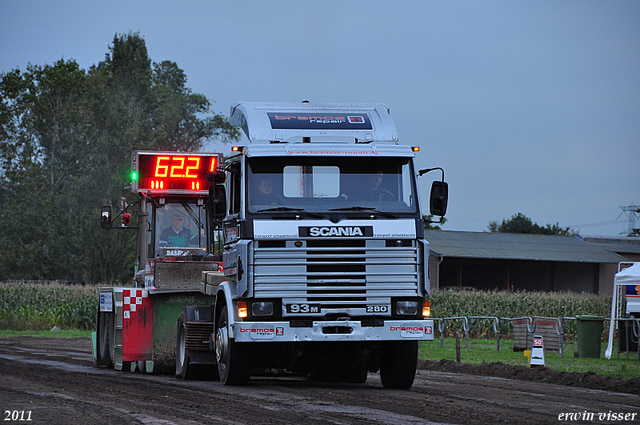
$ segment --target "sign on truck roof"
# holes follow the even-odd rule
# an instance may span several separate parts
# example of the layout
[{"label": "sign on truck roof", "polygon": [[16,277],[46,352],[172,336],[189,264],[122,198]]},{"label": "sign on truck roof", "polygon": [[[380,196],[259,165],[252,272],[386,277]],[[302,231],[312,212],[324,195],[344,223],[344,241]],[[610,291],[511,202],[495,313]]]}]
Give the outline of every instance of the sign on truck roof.
[{"label": "sign on truck roof", "polygon": [[354,142],[367,143],[377,142],[398,143],[398,138],[395,126],[389,114],[388,108],[382,104],[323,104],[301,103],[272,103],[244,102],[231,106],[231,123],[241,128],[250,142],[301,142],[305,137],[311,142],[325,142],[350,140]]}]

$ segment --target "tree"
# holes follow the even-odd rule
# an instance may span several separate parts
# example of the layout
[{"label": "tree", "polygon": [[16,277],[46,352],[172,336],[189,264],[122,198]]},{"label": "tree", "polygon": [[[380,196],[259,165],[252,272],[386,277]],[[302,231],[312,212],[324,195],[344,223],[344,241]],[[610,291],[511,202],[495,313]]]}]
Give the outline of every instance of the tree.
[{"label": "tree", "polygon": [[503,219],[499,225],[496,221],[490,221],[488,225],[488,231],[495,233],[512,233],[535,234],[562,235],[574,235],[575,233],[568,227],[564,228],[560,227],[558,223],[552,224],[548,224],[543,227],[532,221],[532,220],[521,213],[517,213],[508,220]]},{"label": "tree", "polygon": [[152,122],[152,138],[160,149],[191,150],[195,147],[200,148],[205,140],[217,138],[226,143],[238,139],[240,135],[238,129],[230,124],[226,118],[217,114],[201,119],[202,114],[209,114],[211,103],[204,95],[193,93],[186,85],[186,77],[183,70],[179,68],[175,62],[164,61],[160,63],[154,63],[151,91],[151,101],[155,111]]},{"label": "tree", "polygon": [[81,111],[84,86],[84,74],[74,61],[60,60],[53,65],[41,66],[29,65],[23,74],[18,69],[2,75],[0,82],[0,95],[2,100],[0,112],[0,134],[1,144],[0,159],[3,195],[0,216],[5,228],[0,240],[0,278],[46,279],[49,275],[61,279],[77,280],[77,256],[80,251],[73,235],[68,234],[68,217],[60,195],[68,177],[74,173],[83,148],[82,131],[84,118]]},{"label": "tree", "polygon": [[138,198],[124,188],[129,182],[131,150],[158,149],[195,151],[202,147],[205,141],[216,138],[224,142],[237,140],[240,132],[223,116],[210,112],[210,100],[186,87],[187,76],[174,62],[153,63],[149,57],[144,39],[137,33],[115,34],[104,61],[84,71],[74,60],[61,60],[46,66],[29,65],[24,73],[17,69],[0,75],[0,217],[6,228],[0,236],[0,279],[53,279],[84,280],[107,283],[128,281],[132,276],[135,257],[135,232],[116,231],[104,232],[99,225],[101,205],[110,205],[117,210],[123,196],[130,204]]}]

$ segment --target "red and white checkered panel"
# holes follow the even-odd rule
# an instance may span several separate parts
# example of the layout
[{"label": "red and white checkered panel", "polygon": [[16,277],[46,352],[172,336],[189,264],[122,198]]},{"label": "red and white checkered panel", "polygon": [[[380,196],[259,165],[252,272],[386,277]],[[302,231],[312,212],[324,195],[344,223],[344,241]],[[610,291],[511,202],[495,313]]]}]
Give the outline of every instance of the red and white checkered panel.
[{"label": "red and white checkered panel", "polygon": [[123,289],[123,319],[131,319],[131,313],[135,313],[138,309],[148,297],[148,291],[144,289]]},{"label": "red and white checkered panel", "polygon": [[153,336],[153,319],[154,303],[147,290],[134,288],[122,288],[123,299],[122,310],[123,323],[122,321],[122,343],[123,361],[152,360]]}]

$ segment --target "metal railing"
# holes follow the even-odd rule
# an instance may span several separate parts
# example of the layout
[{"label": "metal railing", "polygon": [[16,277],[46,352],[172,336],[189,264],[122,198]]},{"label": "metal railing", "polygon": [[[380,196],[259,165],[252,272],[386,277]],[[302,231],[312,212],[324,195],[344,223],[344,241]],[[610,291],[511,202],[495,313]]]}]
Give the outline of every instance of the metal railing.
[{"label": "metal railing", "polygon": [[[474,322],[481,320],[491,320],[492,327],[496,335],[496,350],[500,352],[500,338],[503,331],[503,322],[512,322],[518,320],[526,320],[526,331],[530,336],[532,345],[534,334],[537,328],[537,318],[530,316],[517,317],[515,318],[490,316],[457,316],[456,317],[434,318],[431,319],[438,322],[438,330],[440,334],[441,347],[444,347],[444,341],[448,322],[461,321],[463,330],[465,334],[465,348],[469,349],[469,331]],[[561,358],[564,354],[564,337],[567,320],[576,320],[576,317],[563,317],[561,318],[545,318],[545,320],[551,320],[555,321],[555,332],[558,336],[559,340],[559,346],[558,351]],[[637,337],[640,332],[640,319],[635,319],[638,323],[638,330],[634,327],[633,335]]]},{"label": "metal railing", "polygon": [[[640,318],[617,318],[615,322],[631,322],[631,326],[624,326],[625,334],[625,351],[621,351],[622,339],[622,327],[618,324],[618,360],[621,353],[626,353],[626,359],[629,360],[629,355],[632,351],[629,349],[631,344],[636,344],[636,348],[638,357],[638,361],[640,361]],[[628,331],[631,330],[631,333]]]},{"label": "metal railing", "polygon": [[473,326],[473,322],[476,320],[487,319],[492,320],[493,325],[493,329],[496,334],[497,346],[497,351],[501,350],[500,349],[500,339],[501,329],[500,320],[498,317],[490,316],[469,316],[470,322],[470,326]]},{"label": "metal railing", "polygon": [[462,320],[462,328],[465,333],[465,348],[469,349],[469,322],[466,316],[460,316],[458,317],[434,318],[431,319],[438,322],[438,329],[440,334],[441,344],[441,348],[444,347],[444,338],[446,327],[446,322],[449,321]]}]

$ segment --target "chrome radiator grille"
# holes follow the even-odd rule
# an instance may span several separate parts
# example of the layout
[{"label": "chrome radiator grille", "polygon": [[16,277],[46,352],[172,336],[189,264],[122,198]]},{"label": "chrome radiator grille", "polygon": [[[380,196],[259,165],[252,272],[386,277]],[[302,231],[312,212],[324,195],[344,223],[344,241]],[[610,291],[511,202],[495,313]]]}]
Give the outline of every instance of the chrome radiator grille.
[{"label": "chrome radiator grille", "polygon": [[258,298],[282,298],[284,303],[310,303],[321,304],[325,314],[327,309],[360,308],[372,304],[390,303],[390,296],[398,297],[403,296],[410,297],[418,295],[418,249],[414,240],[388,241],[379,239],[327,240],[329,239],[292,241],[261,241],[254,245],[253,267],[254,289],[254,296]]}]

